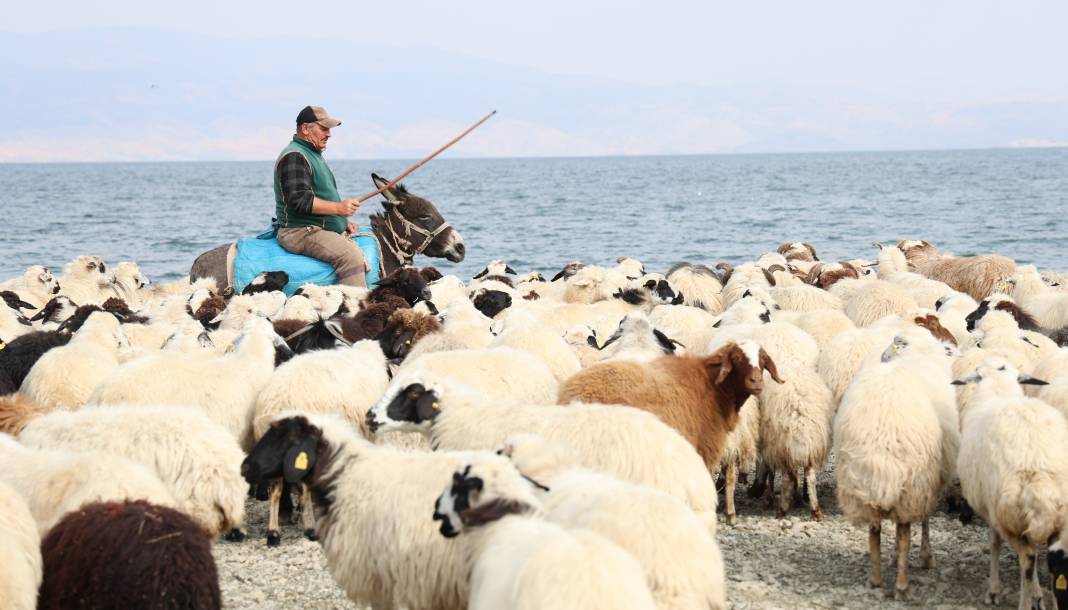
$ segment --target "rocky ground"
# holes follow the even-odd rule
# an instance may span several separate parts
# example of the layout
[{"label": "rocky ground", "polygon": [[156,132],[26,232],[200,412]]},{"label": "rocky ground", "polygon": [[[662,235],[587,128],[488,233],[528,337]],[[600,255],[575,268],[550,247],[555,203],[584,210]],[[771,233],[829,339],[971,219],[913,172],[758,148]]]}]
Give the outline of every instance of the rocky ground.
[{"label": "rocky ground", "polygon": [[[876,591],[868,587],[867,531],[852,526],[843,519],[835,501],[833,472],[827,471],[820,476],[819,494],[825,517],[822,522],[812,522],[806,508],[797,507],[783,520],[776,519],[774,509],[765,508],[761,501],[748,499],[741,487],[738,495],[739,522],[734,528],[720,524],[719,539],[726,567],[729,607],[740,609],[799,608],[930,608],[947,609],[983,607],[988,565],[989,533],[982,521],[963,527],[954,516],[941,511],[931,518],[931,535],[936,567],[922,570],[918,556],[919,527],[914,527],[910,567],[911,601],[894,602],[893,527],[884,527],[882,547],[884,588]],[[249,539],[241,543],[218,542],[214,549],[224,598],[227,608],[254,608],[260,610],[299,608],[329,609],[356,608],[332,580],[319,545],[303,538],[297,525],[284,527],[281,547],[265,547],[266,512],[265,503],[250,501],[248,520]],[[1001,607],[1009,608],[1017,605],[1018,571],[1015,554],[1003,546],[1000,562],[1004,593]]]}]

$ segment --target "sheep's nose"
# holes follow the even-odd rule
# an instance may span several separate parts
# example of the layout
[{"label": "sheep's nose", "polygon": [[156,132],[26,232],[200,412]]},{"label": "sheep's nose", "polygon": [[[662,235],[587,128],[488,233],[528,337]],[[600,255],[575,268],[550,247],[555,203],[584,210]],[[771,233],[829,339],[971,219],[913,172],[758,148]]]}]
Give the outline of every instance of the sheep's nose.
[{"label": "sheep's nose", "polygon": [[462,242],[456,244],[454,249],[459,256],[463,257],[465,253],[465,246]]},{"label": "sheep's nose", "polygon": [[372,433],[376,432],[380,425],[376,420],[374,416],[374,413],[369,411],[366,416],[366,423],[368,428]]}]

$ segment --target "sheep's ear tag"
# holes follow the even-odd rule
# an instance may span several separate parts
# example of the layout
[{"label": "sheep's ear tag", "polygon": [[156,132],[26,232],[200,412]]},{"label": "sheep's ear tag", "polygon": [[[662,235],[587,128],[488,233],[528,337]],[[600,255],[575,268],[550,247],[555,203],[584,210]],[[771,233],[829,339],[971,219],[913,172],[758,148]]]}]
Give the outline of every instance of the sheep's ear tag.
[{"label": "sheep's ear tag", "polygon": [[1068,589],[1068,578],[1063,574],[1058,576],[1055,582],[1055,589],[1060,590],[1064,590]]},{"label": "sheep's ear tag", "polygon": [[292,483],[302,480],[313,464],[312,452],[314,451],[315,439],[306,439],[297,446],[287,452],[283,469],[283,475],[286,481]]},{"label": "sheep's ear tag", "polygon": [[226,348],[224,353],[228,354],[233,352],[234,351],[234,347],[233,342],[226,347]]},{"label": "sheep's ear tag", "polygon": [[0,342],[0,350],[6,349],[7,345],[5,342],[1,341]]}]

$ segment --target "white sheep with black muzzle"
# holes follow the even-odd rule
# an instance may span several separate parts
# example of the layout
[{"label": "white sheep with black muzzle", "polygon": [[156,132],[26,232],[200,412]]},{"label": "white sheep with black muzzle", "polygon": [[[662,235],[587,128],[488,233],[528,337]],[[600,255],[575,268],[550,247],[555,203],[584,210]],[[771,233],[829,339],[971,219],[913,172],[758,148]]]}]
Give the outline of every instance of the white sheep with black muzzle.
[{"label": "white sheep with black muzzle", "polygon": [[473,455],[469,452],[407,451],[374,445],[363,437],[349,423],[334,415],[305,415],[291,412],[279,415],[249,453],[240,470],[248,483],[256,485],[281,477],[290,483],[303,483],[309,488],[316,519],[316,534],[324,552],[330,573],[354,603],[380,609],[409,608],[413,610],[466,607],[468,598],[467,572],[460,547],[440,537],[429,515],[431,505],[458,465]]},{"label": "white sheep with black muzzle", "polygon": [[386,393],[368,412],[368,427],[376,433],[399,431],[423,433],[433,448],[456,450],[497,449],[509,435],[519,432],[535,433],[553,442],[571,447],[577,460],[582,466],[607,472],[626,480],[658,488],[684,501],[713,532],[715,528],[716,490],[708,470],[692,445],[676,431],[651,413],[619,405],[510,405],[488,400],[485,396],[447,376],[430,371],[411,370],[395,377]]},{"label": "white sheep with black muzzle", "polygon": [[726,608],[723,560],[716,541],[690,509],[679,499],[654,488],[623,481],[603,473],[579,467],[568,449],[548,442],[536,435],[517,434],[509,437],[498,453],[509,458],[521,474],[548,487],[535,489],[535,494],[542,503],[544,519],[569,528],[588,528],[604,536],[631,554],[642,564],[651,593],[659,610],[709,610]]},{"label": "white sheep with black muzzle", "polygon": [[440,533],[449,539],[462,533],[463,562],[470,574],[470,610],[557,608],[608,609],[614,610],[655,608],[640,565],[634,558],[602,536],[587,529],[567,529],[539,518],[541,507],[533,492],[536,483],[524,478],[507,459],[490,454],[473,458],[457,467],[451,480],[435,504],[434,519],[441,522]]}]

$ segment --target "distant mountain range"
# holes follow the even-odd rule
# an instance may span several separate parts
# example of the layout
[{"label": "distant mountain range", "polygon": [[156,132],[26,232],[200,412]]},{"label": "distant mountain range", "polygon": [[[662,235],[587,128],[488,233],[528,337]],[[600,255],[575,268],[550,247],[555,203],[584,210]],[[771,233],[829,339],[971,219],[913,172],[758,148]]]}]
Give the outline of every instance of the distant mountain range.
[{"label": "distant mountain range", "polygon": [[289,137],[296,113],[305,103],[321,104],[344,121],[330,144],[330,158],[420,157],[493,108],[500,114],[456,148],[453,154],[467,156],[584,156],[955,148],[1068,145],[1068,100],[881,101],[878,94],[842,87],[759,84],[715,88],[692,86],[647,87],[603,79],[551,74],[420,47],[394,48],[293,38],[236,41],[191,34],[139,29],[108,29],[30,35],[0,34],[0,94],[0,161],[271,159]]}]

